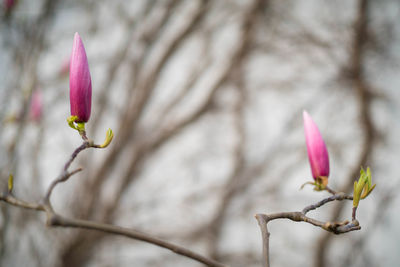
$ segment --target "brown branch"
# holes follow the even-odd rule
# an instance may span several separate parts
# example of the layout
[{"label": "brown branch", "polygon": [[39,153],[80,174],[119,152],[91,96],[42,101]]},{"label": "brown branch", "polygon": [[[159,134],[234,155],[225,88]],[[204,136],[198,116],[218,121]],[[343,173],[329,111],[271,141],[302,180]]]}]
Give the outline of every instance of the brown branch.
[{"label": "brown branch", "polygon": [[109,233],[119,235],[153,244],[170,250],[180,255],[184,256],[213,267],[228,267],[221,263],[203,256],[197,253],[185,248],[165,241],[139,231],[120,227],[109,224],[100,223],[86,220],[72,219],[60,216],[54,211],[50,202],[50,197],[53,190],[57,184],[67,180],[70,176],[82,170],[80,168],[68,173],[68,169],[79,153],[87,148],[95,146],[95,145],[83,135],[85,140],[82,145],[75,149],[70,158],[66,163],[59,177],[52,182],[48,189],[45,197],[43,203],[26,202],[15,197],[10,193],[4,195],[0,195],[0,200],[12,205],[26,209],[46,212],[47,218],[47,226],[53,226],[68,227],[93,230],[105,233]]},{"label": "brown branch", "polygon": [[91,143],[87,140],[85,140],[82,144],[82,145],[77,148],[72,154],[69,159],[64,166],[64,167],[61,173],[58,178],[53,181],[50,185],[45,196],[44,201],[45,203],[49,203],[51,194],[53,190],[57,184],[66,181],[70,177],[83,169],[79,168],[71,172],[68,172],[68,169],[74,160],[80,152],[90,147],[91,147]]},{"label": "brown branch", "polygon": [[79,168],[73,171],[69,172],[68,171],[69,168],[72,163],[78,155],[79,153],[88,148],[106,148],[101,145],[96,144],[86,136],[86,132],[85,131],[81,132],[80,131],[81,136],[84,141],[81,146],[75,149],[69,159],[64,166],[64,167],[61,173],[50,185],[45,196],[44,201],[45,203],[49,203],[49,200],[53,190],[58,183],[64,182],[70,178],[68,177],[70,177],[79,172],[82,171],[82,168]]},{"label": "brown branch", "polygon": [[165,248],[174,252],[180,255],[190,258],[194,260],[202,263],[208,266],[219,267],[227,267],[226,265],[203,256],[190,250],[185,248],[165,241],[141,232],[134,230],[120,227],[112,225],[94,222],[85,220],[81,220],[65,218],[58,215],[53,215],[48,222],[49,225],[54,226],[69,227],[85,229],[94,230],[117,235],[120,235],[137,240],[143,241],[147,243],[153,244],[157,246]]},{"label": "brown branch", "polygon": [[45,196],[44,202],[48,202],[52,193],[52,192],[57,184],[63,182],[64,182],[70,178],[68,177],[70,177],[79,172],[83,170],[82,168],[78,168],[71,172],[64,171],[63,174],[51,183]]},{"label": "brown branch", "polygon": [[133,239],[138,240],[168,249],[180,255],[187,257],[211,267],[226,267],[228,266],[203,256],[197,253],[183,247],[170,243],[147,234],[136,230],[91,221],[66,218],[55,213],[49,204],[42,204],[27,202],[16,198],[10,194],[5,195],[1,195],[0,200],[12,205],[23,208],[32,210],[43,211],[47,213],[47,226],[55,226],[77,228],[100,231],[106,233],[111,233],[111,234],[124,236]]},{"label": "brown branch", "polygon": [[11,194],[7,194],[5,195],[0,195],[0,200],[5,202],[14,206],[20,207],[25,209],[41,211],[45,211],[46,210],[44,205],[43,204],[27,202],[16,198]]},{"label": "brown branch", "polygon": [[329,202],[334,201],[348,200],[353,200],[353,196],[349,196],[343,193],[339,193],[327,198],[326,198],[315,204],[305,207],[302,212],[303,214],[307,214],[308,212],[316,209],[324,205]]},{"label": "brown branch", "polygon": [[263,261],[265,267],[270,267],[269,246],[269,240],[270,234],[267,227],[268,222],[278,219],[286,219],[291,220],[297,222],[305,222],[321,228],[326,231],[336,234],[341,234],[361,229],[361,226],[359,226],[359,222],[355,219],[350,223],[348,220],[341,222],[324,222],[305,216],[308,212],[316,209],[330,202],[335,201],[348,200],[352,200],[352,196],[349,196],[343,193],[340,193],[324,199],[320,201],[315,204],[305,207],[302,212],[285,212],[270,214],[256,214],[255,216],[259,224],[262,236],[263,248]]},{"label": "brown branch", "polygon": [[270,266],[269,247],[269,240],[270,234],[267,227],[269,220],[268,216],[263,214],[256,214],[255,217],[257,220],[261,231],[262,237],[263,243],[262,241],[263,247],[262,252],[263,266],[268,267]]}]

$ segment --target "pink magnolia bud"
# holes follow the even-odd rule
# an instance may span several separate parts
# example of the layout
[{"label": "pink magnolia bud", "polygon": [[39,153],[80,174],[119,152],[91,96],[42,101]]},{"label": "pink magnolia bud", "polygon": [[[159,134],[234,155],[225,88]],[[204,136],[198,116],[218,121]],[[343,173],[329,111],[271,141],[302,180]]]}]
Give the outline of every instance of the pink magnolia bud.
[{"label": "pink magnolia bud", "polygon": [[317,182],[322,184],[327,185],[329,173],[329,158],[327,149],[323,139],[319,131],[317,126],[310,116],[306,111],[303,111],[303,115],[304,129],[306,139],[307,151],[313,177]]},{"label": "pink magnolia bud", "polygon": [[40,90],[35,90],[32,94],[30,106],[30,116],[31,120],[38,122],[41,119],[43,106],[42,101],[42,94]]},{"label": "pink magnolia bud", "polygon": [[92,92],[91,79],[88,62],[84,46],[82,41],[78,33],[75,33],[73,46],[70,63],[70,98],[71,116],[77,116],[78,118],[75,122],[86,122],[89,120],[91,111],[91,96]]}]

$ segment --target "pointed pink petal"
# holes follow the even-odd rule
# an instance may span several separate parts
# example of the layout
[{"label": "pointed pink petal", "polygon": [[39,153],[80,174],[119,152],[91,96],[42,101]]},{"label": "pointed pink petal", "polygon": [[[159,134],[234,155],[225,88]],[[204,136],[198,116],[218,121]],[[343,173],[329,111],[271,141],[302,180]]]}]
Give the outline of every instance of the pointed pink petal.
[{"label": "pointed pink petal", "polygon": [[70,67],[70,96],[71,116],[77,116],[78,118],[77,122],[86,122],[89,120],[91,111],[91,96],[92,92],[91,79],[88,62],[84,46],[82,41],[78,33],[75,33],[73,47],[71,56]]},{"label": "pointed pink petal", "polygon": [[306,111],[303,111],[303,115],[304,129],[306,140],[308,156],[312,172],[313,178],[316,179],[319,177],[329,177],[329,158],[327,149],[324,141],[319,131],[317,126],[310,116]]}]

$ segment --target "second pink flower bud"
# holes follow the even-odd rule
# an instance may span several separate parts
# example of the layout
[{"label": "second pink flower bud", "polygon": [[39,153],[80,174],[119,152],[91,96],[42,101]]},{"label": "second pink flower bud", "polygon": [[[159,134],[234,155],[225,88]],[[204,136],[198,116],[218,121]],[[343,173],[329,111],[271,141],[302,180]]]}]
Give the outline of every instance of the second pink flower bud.
[{"label": "second pink flower bud", "polygon": [[317,184],[321,185],[326,186],[328,182],[329,170],[329,158],[327,149],[324,141],[319,131],[317,126],[309,114],[305,111],[303,111],[303,115],[304,129],[306,141],[308,157],[313,177]]}]

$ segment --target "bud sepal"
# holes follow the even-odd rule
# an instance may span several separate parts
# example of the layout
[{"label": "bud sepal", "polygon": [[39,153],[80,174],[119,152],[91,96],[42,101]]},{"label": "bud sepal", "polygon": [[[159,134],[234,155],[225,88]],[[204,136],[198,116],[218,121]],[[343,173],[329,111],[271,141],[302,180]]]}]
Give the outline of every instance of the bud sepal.
[{"label": "bud sepal", "polygon": [[83,122],[75,122],[78,120],[78,116],[71,116],[67,118],[68,125],[73,129],[77,130],[80,134],[81,136],[85,131],[85,123]]}]

